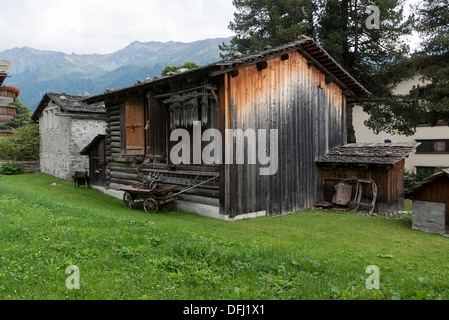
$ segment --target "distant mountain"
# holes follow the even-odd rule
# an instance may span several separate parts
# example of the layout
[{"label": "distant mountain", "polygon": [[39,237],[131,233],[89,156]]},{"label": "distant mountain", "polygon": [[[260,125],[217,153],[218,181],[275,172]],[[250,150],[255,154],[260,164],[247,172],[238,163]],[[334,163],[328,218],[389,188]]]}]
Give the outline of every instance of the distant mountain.
[{"label": "distant mountain", "polygon": [[139,80],[149,77],[159,76],[166,65],[181,65],[188,61],[203,65],[220,60],[218,45],[224,42],[228,43],[231,38],[215,38],[188,43],[174,42],[134,42],[122,49],[110,54],[68,54],[60,52],[38,50],[28,47],[8,49],[0,53],[0,59],[13,61],[9,75],[4,84],[18,87],[21,91],[20,100],[34,111],[45,92],[59,92],[64,91],[70,94],[83,94],[87,92],[92,95],[101,94],[108,88],[117,89],[135,84]]}]

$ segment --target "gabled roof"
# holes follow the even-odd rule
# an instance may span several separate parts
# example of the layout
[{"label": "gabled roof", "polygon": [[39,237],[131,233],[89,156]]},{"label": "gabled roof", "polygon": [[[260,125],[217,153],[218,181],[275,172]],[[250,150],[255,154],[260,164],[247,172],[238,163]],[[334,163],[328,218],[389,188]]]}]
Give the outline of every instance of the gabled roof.
[{"label": "gabled roof", "polygon": [[51,101],[61,108],[62,111],[70,113],[79,114],[105,114],[106,110],[103,102],[92,104],[86,104],[83,100],[87,97],[79,95],[71,95],[64,93],[53,93],[47,92],[43,97],[41,101],[32,116],[32,120],[36,121],[39,119],[40,115],[47,105]]},{"label": "gabled roof", "polygon": [[440,172],[436,173],[425,179],[420,183],[404,191],[404,195],[403,193],[404,198],[408,198],[412,197],[418,192],[425,188],[427,186],[443,178],[449,178],[449,170],[445,169]]},{"label": "gabled roof", "polygon": [[412,142],[410,143],[384,143],[370,144],[366,143],[354,144],[350,144],[336,148],[329,153],[324,157],[316,162],[319,164],[367,164],[390,165],[394,165],[406,158],[421,144],[419,143]]},{"label": "gabled roof", "polygon": [[106,98],[133,93],[150,88],[156,85],[190,76],[194,74],[209,73],[218,74],[228,72],[234,69],[257,63],[257,62],[277,57],[287,53],[298,51],[313,65],[325,74],[334,78],[337,84],[357,97],[369,96],[371,94],[345,70],[318,44],[312,39],[304,36],[300,36],[299,40],[283,45],[274,48],[270,48],[260,52],[246,55],[235,55],[234,57],[213,63],[197,68],[173,74],[153,80],[149,79],[140,81],[135,85],[115,90],[110,90],[103,94],[91,97],[86,99],[86,103],[94,103],[106,100]]},{"label": "gabled roof", "polygon": [[0,86],[2,85],[9,72],[10,68],[12,64],[12,61],[6,60],[0,60]]}]

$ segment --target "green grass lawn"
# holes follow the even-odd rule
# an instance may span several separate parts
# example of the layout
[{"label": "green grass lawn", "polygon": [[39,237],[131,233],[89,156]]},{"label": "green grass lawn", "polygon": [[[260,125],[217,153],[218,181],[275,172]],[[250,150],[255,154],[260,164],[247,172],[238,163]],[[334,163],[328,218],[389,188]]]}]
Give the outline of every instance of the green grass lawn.
[{"label": "green grass lawn", "polygon": [[[0,177],[0,299],[106,299],[255,299],[445,299],[449,298],[449,238],[412,230],[410,219],[392,220],[320,211],[305,211],[278,217],[268,217],[232,222],[219,221],[184,212],[161,212],[157,214],[147,214],[142,210],[125,208],[120,200],[109,197],[94,189],[74,189],[73,184],[42,174]],[[66,288],[66,268],[73,265],[79,267],[81,286],[79,290]],[[367,290],[366,281],[370,275],[364,272],[371,264],[380,268],[380,289]],[[50,187],[56,181],[60,187]]]}]

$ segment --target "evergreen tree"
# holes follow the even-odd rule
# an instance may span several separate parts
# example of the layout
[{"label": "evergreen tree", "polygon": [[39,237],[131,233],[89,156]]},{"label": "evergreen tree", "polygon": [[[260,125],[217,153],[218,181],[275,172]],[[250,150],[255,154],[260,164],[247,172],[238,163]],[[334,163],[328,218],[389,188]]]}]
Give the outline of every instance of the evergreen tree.
[{"label": "evergreen tree", "polygon": [[307,0],[233,0],[233,4],[237,10],[234,14],[234,21],[229,23],[229,29],[235,32],[235,36],[231,40],[229,45],[223,43],[220,47],[222,58],[231,56],[235,52],[248,53],[262,50],[267,46],[277,46],[295,40],[302,34],[315,38],[315,14],[317,10],[317,1]]},{"label": "evergreen tree", "polygon": [[371,116],[366,123],[374,132],[384,131],[408,135],[414,134],[418,125],[423,123],[434,125],[441,120],[449,121],[449,5],[448,0],[425,0],[417,8],[418,21],[417,28],[423,40],[420,51],[413,54],[410,60],[402,64],[403,68],[409,69],[412,75],[419,74],[423,80],[427,80],[429,84],[416,87],[406,96],[388,96],[389,100],[381,103],[367,103],[364,108]]},{"label": "evergreen tree", "polygon": [[[413,16],[404,17],[404,0],[380,0],[376,1],[368,0],[234,0],[233,3],[237,10],[229,27],[236,34],[229,45],[223,44],[220,48],[223,52],[222,57],[229,57],[236,51],[247,53],[263,49],[267,45],[275,46],[288,42],[297,40],[299,36],[303,34],[312,38],[323,46],[327,52],[376,97],[383,97],[391,94],[391,83],[397,82],[410,73],[410,69],[405,66],[410,49],[404,36],[411,34],[413,25]],[[374,4],[379,11],[379,25],[372,24],[371,17],[376,13],[368,9]],[[355,142],[355,138],[351,123],[348,123],[348,138],[349,142]],[[368,112],[376,109],[367,107]]]}]

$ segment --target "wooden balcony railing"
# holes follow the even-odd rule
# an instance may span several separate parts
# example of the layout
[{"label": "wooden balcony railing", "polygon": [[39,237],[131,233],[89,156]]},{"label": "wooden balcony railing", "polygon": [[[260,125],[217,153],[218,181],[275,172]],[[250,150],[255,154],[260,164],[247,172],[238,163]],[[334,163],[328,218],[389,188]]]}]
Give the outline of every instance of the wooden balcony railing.
[{"label": "wooden balcony railing", "polygon": [[12,87],[0,87],[0,97],[12,98],[16,98],[19,96],[20,92],[20,90],[16,88]]},{"label": "wooden balcony railing", "polygon": [[15,117],[16,116],[17,108],[14,106],[0,106],[0,115],[4,115],[11,116]]}]

